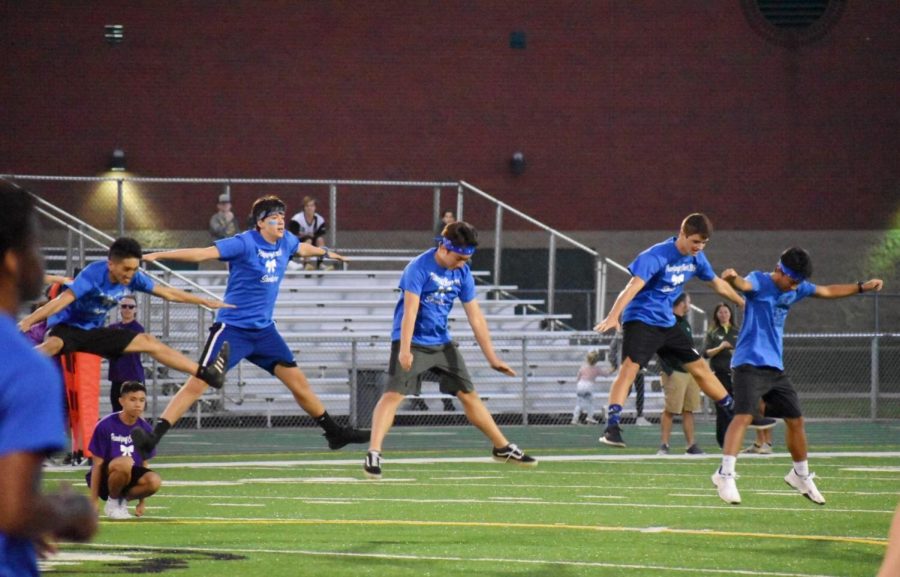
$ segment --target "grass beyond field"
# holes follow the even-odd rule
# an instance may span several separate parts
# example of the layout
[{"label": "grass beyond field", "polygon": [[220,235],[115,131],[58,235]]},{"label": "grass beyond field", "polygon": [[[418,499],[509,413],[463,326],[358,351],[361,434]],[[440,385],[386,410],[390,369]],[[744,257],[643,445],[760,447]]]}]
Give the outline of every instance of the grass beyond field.
[{"label": "grass beyond field", "polygon": [[[536,470],[489,462],[483,442],[470,429],[399,429],[390,437],[382,481],[365,481],[361,469],[362,449],[327,454],[313,431],[230,431],[174,432],[154,466],[165,479],[162,492],[149,500],[147,516],[129,521],[101,521],[101,532],[90,545],[64,545],[62,554],[44,568],[52,574],[103,575],[146,573],[180,576],[462,576],[482,575],[623,576],[652,575],[874,576],[883,554],[886,532],[900,493],[900,456],[895,445],[867,448],[882,454],[816,453],[810,461],[827,504],[819,507],[793,491],[782,479],[791,464],[787,454],[739,459],[741,506],[729,506],[719,500],[709,478],[718,463],[718,456],[654,458],[650,445],[656,433],[625,430],[638,448],[618,452],[596,446],[596,438],[575,444],[563,440],[594,434],[583,427],[508,428],[507,433],[543,460]],[[54,468],[47,472],[48,485],[67,479],[82,486],[85,468]],[[292,453],[278,451],[278,439],[317,449]],[[216,457],[192,455],[199,448],[223,450],[223,444],[233,451]],[[253,440],[269,454],[237,454],[253,447]],[[702,440],[710,451],[714,444],[705,430]]]}]

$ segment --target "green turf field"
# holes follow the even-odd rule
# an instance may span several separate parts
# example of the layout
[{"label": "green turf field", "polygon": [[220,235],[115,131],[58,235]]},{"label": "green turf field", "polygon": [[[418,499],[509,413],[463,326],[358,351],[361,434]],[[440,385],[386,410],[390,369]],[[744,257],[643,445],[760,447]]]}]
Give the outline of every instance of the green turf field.
[{"label": "green turf field", "polygon": [[[643,575],[874,576],[883,554],[886,531],[900,494],[900,436],[896,425],[877,424],[860,434],[842,436],[843,426],[812,424],[811,466],[828,504],[818,507],[790,489],[782,478],[791,465],[787,454],[739,459],[741,506],[729,506],[719,500],[709,478],[718,463],[717,456],[653,458],[659,428],[626,428],[629,449],[617,451],[596,445],[596,430],[585,427],[508,427],[506,434],[543,460],[536,470],[489,462],[485,443],[472,428],[396,429],[387,441],[383,481],[365,481],[361,468],[362,448],[327,453],[319,436],[311,430],[175,431],[162,443],[162,454],[153,464],[165,481],[161,493],[149,500],[146,517],[125,521],[102,520],[100,533],[91,545],[64,545],[61,556],[43,567],[50,574],[82,575],[157,574],[176,576],[367,576],[475,575],[630,576]],[[48,486],[63,480],[78,482],[86,467],[48,469]],[[708,429],[701,427],[701,443],[711,451],[714,443]]]}]

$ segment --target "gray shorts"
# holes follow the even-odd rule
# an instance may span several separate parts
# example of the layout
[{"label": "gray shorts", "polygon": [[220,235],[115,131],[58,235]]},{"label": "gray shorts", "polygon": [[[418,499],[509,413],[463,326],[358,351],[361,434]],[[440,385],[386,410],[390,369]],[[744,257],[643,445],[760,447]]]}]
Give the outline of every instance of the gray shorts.
[{"label": "gray shorts", "polygon": [[474,392],[474,387],[456,343],[451,342],[444,345],[432,346],[412,345],[413,364],[410,371],[404,371],[398,361],[400,341],[392,341],[388,373],[389,377],[384,390],[409,395],[421,393],[422,378],[426,372],[430,370],[439,376],[440,392],[456,396],[457,392]]},{"label": "gray shorts", "polygon": [[798,418],[802,416],[798,396],[788,376],[782,371],[775,368],[765,367],[757,367],[750,365],[741,365],[733,368],[734,410],[735,414],[757,414],[760,399],[764,400],[766,404],[765,416],[781,418]]}]

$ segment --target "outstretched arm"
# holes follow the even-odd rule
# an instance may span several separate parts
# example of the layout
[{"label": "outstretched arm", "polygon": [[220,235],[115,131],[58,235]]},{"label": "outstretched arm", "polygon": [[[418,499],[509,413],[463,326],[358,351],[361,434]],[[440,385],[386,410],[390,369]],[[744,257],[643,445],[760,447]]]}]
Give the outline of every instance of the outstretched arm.
[{"label": "outstretched arm", "polygon": [[200,262],[208,260],[215,260],[219,259],[220,255],[218,248],[215,245],[204,248],[199,248],[177,249],[172,251],[151,253],[143,255],[143,260],[149,262],[155,262],[159,260],[172,260],[184,262]]},{"label": "outstretched arm", "polygon": [[[709,286],[718,294],[731,301],[742,308],[745,306],[744,299],[734,291],[736,287],[722,279],[718,278],[715,278],[708,282]],[[747,290],[745,289],[737,289],[740,290]]]},{"label": "outstretched arm", "polygon": [[865,292],[880,291],[883,287],[883,281],[880,279],[871,279],[867,281],[851,284],[817,285],[816,290],[813,296],[818,298],[831,299],[842,298]]},{"label": "outstretched arm", "polygon": [[230,308],[235,308],[235,305],[227,304],[217,299],[211,299],[200,297],[176,288],[164,286],[158,284],[153,287],[152,294],[159,297],[172,302],[202,305],[211,309]]},{"label": "outstretched arm", "polygon": [[497,356],[493,348],[492,342],[487,324],[477,300],[475,299],[463,304],[469,323],[472,328],[475,337],[486,359],[489,363],[492,369],[510,376],[515,376],[516,372]]},{"label": "outstretched arm", "polygon": [[325,257],[341,261],[346,261],[347,258],[334,251],[329,249],[326,247],[322,247],[314,246],[309,243],[303,242],[298,246],[297,253],[302,257]]},{"label": "outstretched arm", "polygon": [[63,310],[76,300],[75,294],[71,290],[67,289],[54,299],[50,301],[21,320],[18,324],[19,330],[26,332],[34,325]]},{"label": "outstretched arm", "polygon": [[619,294],[612,308],[606,318],[604,319],[594,327],[595,331],[603,333],[620,327],[620,317],[625,308],[646,284],[644,280],[636,276],[632,276],[629,282]]}]

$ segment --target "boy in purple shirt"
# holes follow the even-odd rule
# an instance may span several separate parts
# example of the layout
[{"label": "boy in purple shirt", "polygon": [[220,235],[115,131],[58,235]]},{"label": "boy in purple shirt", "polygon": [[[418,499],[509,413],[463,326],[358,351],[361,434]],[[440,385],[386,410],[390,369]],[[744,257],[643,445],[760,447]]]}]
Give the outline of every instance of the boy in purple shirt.
[{"label": "boy in purple shirt", "polygon": [[134,513],[139,517],[143,515],[145,508],[145,499],[158,491],[161,485],[161,479],[159,475],[145,466],[156,451],[151,451],[146,460],[135,449],[132,437],[133,429],[140,428],[149,433],[153,429],[142,417],[146,404],[146,388],[141,382],[129,381],[122,384],[119,402],[123,409],[104,418],[97,424],[89,445],[93,460],[92,468],[86,476],[93,504],[97,508],[99,499],[106,501],[105,512],[108,517],[114,519],[127,519],[131,517],[127,507],[127,500],[139,500]]}]

